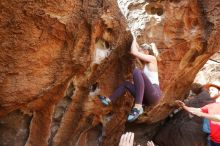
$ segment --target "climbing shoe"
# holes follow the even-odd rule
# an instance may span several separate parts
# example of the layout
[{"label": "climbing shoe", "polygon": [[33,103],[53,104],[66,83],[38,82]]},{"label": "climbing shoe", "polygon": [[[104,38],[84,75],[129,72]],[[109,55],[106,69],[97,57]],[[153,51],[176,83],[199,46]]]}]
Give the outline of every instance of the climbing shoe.
[{"label": "climbing shoe", "polygon": [[98,95],[99,98],[103,105],[108,106],[111,102],[112,101],[108,98],[104,96]]},{"label": "climbing shoe", "polygon": [[142,106],[141,109],[133,108],[132,109],[129,115],[127,120],[129,121],[127,122],[132,122],[138,118],[142,113],[143,115],[143,111],[144,113]]}]

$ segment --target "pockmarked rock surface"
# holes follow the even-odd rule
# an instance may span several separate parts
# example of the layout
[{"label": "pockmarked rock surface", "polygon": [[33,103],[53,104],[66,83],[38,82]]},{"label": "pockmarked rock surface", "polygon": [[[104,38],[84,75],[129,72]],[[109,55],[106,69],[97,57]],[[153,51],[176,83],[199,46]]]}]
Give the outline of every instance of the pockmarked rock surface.
[{"label": "pockmarked rock surface", "polygon": [[[12,145],[17,142],[18,145],[33,146],[55,146],[92,145],[96,144],[108,146],[117,145],[121,134],[127,129],[126,118],[134,100],[130,94],[125,94],[109,107],[104,107],[97,98],[98,94],[109,96],[122,81],[132,79],[131,73],[137,61],[129,54],[132,40],[132,33],[136,36],[139,43],[155,43],[160,53],[159,69],[160,85],[163,92],[163,97],[158,105],[147,107],[145,113],[134,123],[135,127],[139,125],[145,126],[162,121],[174,110],[173,103],[176,99],[183,99],[198,72],[212,55],[220,50],[220,45],[218,40],[220,31],[220,2],[216,0],[177,0],[169,1],[113,0],[50,0],[46,1],[28,0],[0,0],[0,7],[0,105],[0,143],[5,146]],[[159,124],[150,129],[136,130],[141,135],[148,133],[151,138],[157,133],[161,124]],[[16,129],[20,129],[19,140],[14,138]],[[16,124],[16,120],[23,122]]]}]

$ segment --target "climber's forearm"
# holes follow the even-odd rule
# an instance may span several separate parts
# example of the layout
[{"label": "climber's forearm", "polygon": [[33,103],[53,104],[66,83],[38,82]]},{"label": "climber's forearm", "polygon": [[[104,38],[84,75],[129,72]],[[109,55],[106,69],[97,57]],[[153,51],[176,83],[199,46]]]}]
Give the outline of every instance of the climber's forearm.
[{"label": "climber's forearm", "polygon": [[135,55],[135,54],[139,53],[138,47],[139,48],[137,43],[136,40],[137,39],[134,39],[131,46],[131,54]]}]

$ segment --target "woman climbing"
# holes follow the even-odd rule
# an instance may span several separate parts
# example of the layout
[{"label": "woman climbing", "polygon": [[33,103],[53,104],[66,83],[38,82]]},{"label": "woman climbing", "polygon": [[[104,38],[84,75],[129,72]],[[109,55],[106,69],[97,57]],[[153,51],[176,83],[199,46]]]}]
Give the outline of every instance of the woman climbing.
[{"label": "woman climbing", "polygon": [[125,93],[126,89],[135,97],[135,103],[128,117],[128,121],[131,122],[138,118],[138,116],[142,114],[143,113],[143,109],[142,104],[145,105],[151,105],[157,103],[161,97],[161,91],[159,86],[158,69],[157,64],[157,60],[154,54],[153,49],[156,49],[156,45],[153,43],[150,45],[143,45],[140,47],[137,43],[136,39],[134,37],[133,40],[131,48],[131,54],[143,61],[145,63],[143,71],[137,68],[136,67],[133,71],[133,83],[132,83],[128,81],[123,82],[113,93],[111,96],[107,97],[99,95],[99,98],[104,105],[107,106],[112,102],[114,102],[117,98],[121,96]]}]

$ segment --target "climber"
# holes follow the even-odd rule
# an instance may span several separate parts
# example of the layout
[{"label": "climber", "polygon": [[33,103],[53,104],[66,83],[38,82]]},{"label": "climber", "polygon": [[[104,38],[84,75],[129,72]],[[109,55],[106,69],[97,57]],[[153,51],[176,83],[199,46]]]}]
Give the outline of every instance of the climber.
[{"label": "climber", "polygon": [[137,68],[136,67],[133,71],[133,80],[134,84],[128,81],[123,82],[113,93],[111,96],[107,97],[99,95],[99,97],[102,103],[106,106],[107,106],[113,101],[114,101],[125,93],[126,89],[135,97],[135,103],[128,117],[128,121],[131,122],[138,118],[138,116],[142,114],[143,113],[143,109],[142,104],[147,105],[157,104],[161,97],[161,91],[159,85],[158,73],[157,60],[155,56],[155,54],[153,50],[156,50],[156,46],[153,42],[149,45],[145,44],[141,45],[141,48],[138,44],[134,36],[131,48],[131,54],[138,58],[142,60],[145,64],[143,71]]},{"label": "climber", "polygon": [[215,99],[215,102],[213,103],[208,104],[200,108],[195,108],[186,106],[182,101],[177,100],[176,103],[188,112],[200,117],[206,118],[210,120],[210,132],[211,146],[220,146],[220,86],[213,84],[208,84],[203,87],[208,90],[209,93],[211,98]]}]

